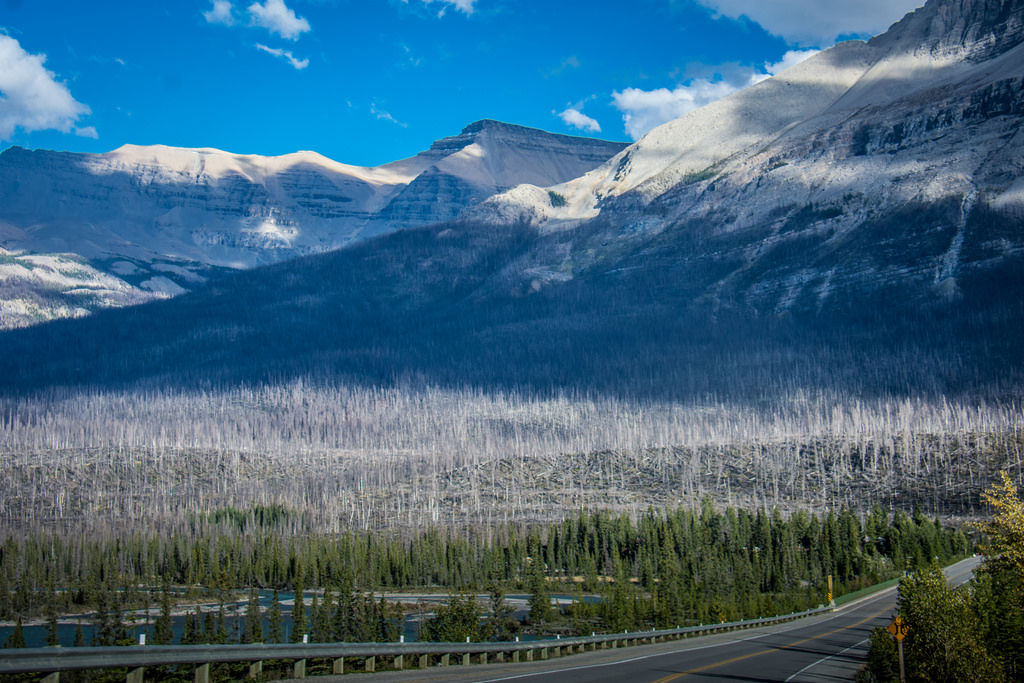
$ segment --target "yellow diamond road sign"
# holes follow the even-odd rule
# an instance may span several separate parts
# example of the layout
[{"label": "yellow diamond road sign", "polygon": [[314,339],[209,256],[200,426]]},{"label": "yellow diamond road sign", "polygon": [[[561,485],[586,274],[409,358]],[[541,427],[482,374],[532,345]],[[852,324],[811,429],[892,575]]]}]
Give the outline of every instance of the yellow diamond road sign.
[{"label": "yellow diamond road sign", "polygon": [[886,629],[894,636],[897,641],[902,641],[906,636],[910,629],[909,625],[903,620],[901,616],[896,616],[892,623]]}]

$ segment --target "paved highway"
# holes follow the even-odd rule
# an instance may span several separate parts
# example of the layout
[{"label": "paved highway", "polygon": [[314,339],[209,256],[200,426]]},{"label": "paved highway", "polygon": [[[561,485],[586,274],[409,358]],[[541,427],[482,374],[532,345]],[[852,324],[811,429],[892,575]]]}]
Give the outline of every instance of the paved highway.
[{"label": "paved highway", "polygon": [[[463,667],[373,674],[372,683],[388,683],[396,681],[446,681],[466,683],[497,683],[502,680],[523,683],[668,683],[674,681],[689,683],[733,681],[763,683],[817,683],[851,680],[865,660],[869,634],[876,626],[888,626],[895,612],[896,588],[891,588],[830,614],[812,617],[783,625],[625,649],[590,652],[555,660],[528,663]],[[969,558],[945,570],[951,583],[957,585],[969,580],[979,559]],[[335,677],[328,676],[315,679],[327,683]]]}]

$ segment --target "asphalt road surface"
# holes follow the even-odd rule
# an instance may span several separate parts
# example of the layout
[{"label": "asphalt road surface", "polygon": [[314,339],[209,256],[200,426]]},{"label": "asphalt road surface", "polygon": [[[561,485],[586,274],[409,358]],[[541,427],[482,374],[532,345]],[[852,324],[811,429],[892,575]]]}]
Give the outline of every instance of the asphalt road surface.
[{"label": "asphalt road surface", "polygon": [[[851,680],[865,661],[870,633],[876,627],[889,625],[895,613],[896,591],[894,587],[843,607],[838,611],[776,626],[638,647],[582,653],[560,659],[516,664],[456,666],[419,671],[381,672],[366,678],[369,683],[390,683],[398,681],[446,681],[464,683],[496,683],[503,680],[521,683],[655,683],[684,682],[820,683]],[[957,585],[970,579],[979,559],[970,558],[946,569],[951,584]],[[317,677],[317,682],[330,683],[335,676]]]}]

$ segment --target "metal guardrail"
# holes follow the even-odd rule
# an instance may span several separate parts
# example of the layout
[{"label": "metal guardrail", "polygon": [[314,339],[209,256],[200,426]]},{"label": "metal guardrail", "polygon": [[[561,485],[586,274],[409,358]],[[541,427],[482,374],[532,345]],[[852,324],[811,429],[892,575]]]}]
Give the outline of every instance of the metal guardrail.
[{"label": "metal guardrail", "polygon": [[293,662],[293,675],[297,678],[305,677],[307,660],[333,660],[333,673],[345,673],[345,658],[364,659],[362,671],[375,671],[377,657],[391,658],[393,668],[425,668],[433,655],[439,657],[441,666],[450,665],[452,655],[461,656],[461,664],[470,664],[473,656],[481,663],[506,661],[506,654],[512,662],[529,661],[593,650],[652,643],[781,623],[833,610],[831,605],[788,615],[672,629],[566,638],[554,640],[448,643],[423,642],[212,645],[155,645],[151,646],[8,649],[0,652],[0,674],[31,673],[51,673],[47,683],[54,683],[60,677],[50,672],[102,669],[128,668],[127,683],[141,683],[144,667],[195,664],[195,683],[210,683],[209,664],[250,662],[250,672],[255,676],[262,668],[262,661],[284,660]]}]

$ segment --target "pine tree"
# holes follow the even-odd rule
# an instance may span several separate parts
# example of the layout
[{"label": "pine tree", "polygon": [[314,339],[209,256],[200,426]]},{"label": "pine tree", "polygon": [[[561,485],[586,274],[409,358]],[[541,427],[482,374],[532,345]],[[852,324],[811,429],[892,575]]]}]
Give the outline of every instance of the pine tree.
[{"label": "pine tree", "polygon": [[262,636],[262,629],[260,615],[260,608],[258,596],[255,587],[250,587],[250,592],[246,610],[243,632],[241,638],[242,644],[256,643]]},{"label": "pine tree", "polygon": [[56,607],[51,603],[47,623],[46,639],[45,641],[48,646],[60,646],[60,641],[58,631],[58,625]]},{"label": "pine tree", "polygon": [[26,647],[26,643],[23,632],[22,618],[19,616],[16,622],[15,629],[5,641],[3,647],[9,649]]},{"label": "pine tree", "polygon": [[283,640],[283,623],[279,600],[279,593],[276,587],[273,591],[271,604],[269,612],[267,631],[264,638],[264,642],[271,643],[281,643]]},{"label": "pine tree", "polygon": [[345,592],[343,588],[339,593],[337,602],[331,622],[333,637],[336,642],[351,642],[357,640],[353,635],[351,627],[355,620],[354,616],[352,613],[354,604],[353,601],[353,596],[351,592]]},{"label": "pine tree", "polygon": [[185,616],[183,632],[181,640],[181,644],[185,645],[198,644],[201,638],[201,634],[198,616],[191,612],[187,612]]},{"label": "pine tree", "polygon": [[404,630],[405,615],[400,602],[388,603],[382,595],[378,607],[378,636],[375,640],[392,643],[398,641]]},{"label": "pine tree", "polygon": [[487,638],[500,641],[509,640],[514,636],[514,632],[518,626],[518,622],[511,618],[514,608],[505,600],[505,593],[497,579],[496,574],[491,574],[494,578],[489,587],[489,599],[490,615],[486,622]]},{"label": "pine tree", "polygon": [[543,569],[543,563],[537,552],[535,556],[531,556],[532,561],[529,566],[528,573],[528,588],[530,595],[528,599],[530,610],[530,621],[537,626],[548,621],[551,615],[550,595]]},{"label": "pine tree", "polygon": [[120,646],[128,646],[133,644],[129,634],[122,607],[121,595],[115,590],[113,604],[110,616],[108,638],[109,644]]},{"label": "pine tree", "polygon": [[84,633],[82,626],[81,619],[79,619],[77,625],[74,637],[74,647],[84,647],[86,643]]},{"label": "pine tree", "polygon": [[314,591],[310,609],[311,630],[310,637],[311,642],[321,642],[319,639],[321,631],[321,620],[319,603],[317,594]]},{"label": "pine tree", "polygon": [[[311,615],[313,620],[312,639],[316,642],[329,642],[333,640],[332,617],[332,610],[334,602],[330,589],[325,589],[323,599],[318,608],[313,610]],[[314,594],[314,606],[316,602],[316,597]]]},{"label": "pine tree", "polygon": [[212,610],[206,612],[203,619],[202,631],[199,642],[203,644],[212,644],[217,642],[217,631],[216,618]]},{"label": "pine tree", "polygon": [[222,602],[219,607],[216,623],[216,637],[214,642],[217,644],[227,644],[229,639],[229,635],[226,617],[223,602]]},{"label": "pine tree", "polygon": [[292,628],[289,641],[295,643],[302,642],[303,638],[306,633],[306,620],[304,598],[304,588],[297,579],[295,587],[295,592],[294,603],[292,611]]},{"label": "pine tree", "polygon": [[107,646],[115,644],[110,638],[111,628],[111,619],[106,601],[107,597],[107,593],[105,589],[101,587],[97,592],[97,605],[94,617],[94,629],[92,639],[92,646]]},{"label": "pine tree", "polygon": [[7,581],[6,574],[0,567],[0,619],[7,619],[10,615],[12,608],[11,599],[11,595]]},{"label": "pine tree", "polygon": [[171,607],[170,598],[166,583],[162,588],[160,600],[160,613],[154,622],[151,643],[155,645],[165,645],[172,644],[173,637]]}]

